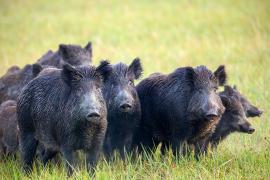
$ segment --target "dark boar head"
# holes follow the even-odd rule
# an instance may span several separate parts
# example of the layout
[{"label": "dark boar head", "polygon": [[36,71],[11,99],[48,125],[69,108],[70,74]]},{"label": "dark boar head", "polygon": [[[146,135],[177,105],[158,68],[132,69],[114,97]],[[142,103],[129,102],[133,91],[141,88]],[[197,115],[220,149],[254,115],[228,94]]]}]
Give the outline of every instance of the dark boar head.
[{"label": "dark boar head", "polygon": [[115,112],[128,113],[132,113],[137,106],[138,108],[139,99],[138,101],[138,96],[135,88],[134,81],[140,77],[142,73],[142,67],[139,58],[135,58],[132,63],[128,66],[126,64],[120,63],[111,66],[108,77],[105,81],[104,91],[104,95],[106,98],[108,107]]},{"label": "dark boar head", "polygon": [[191,119],[201,119],[209,121],[217,119],[221,117],[225,109],[219,96],[216,92],[219,86],[223,86],[224,85],[226,80],[226,76],[225,67],[223,66],[219,66],[217,70],[213,73],[204,66],[200,66],[194,69],[190,69],[190,74],[193,81],[193,90],[190,101],[189,100],[188,110],[188,114]]},{"label": "dark boar head", "polygon": [[235,85],[233,88],[234,94],[240,98],[242,105],[245,111],[247,117],[258,117],[262,115],[263,111],[259,109],[259,108],[254,105],[251,104],[250,101],[248,101],[237,89]]},{"label": "dark boar head", "polygon": [[72,116],[80,120],[88,122],[97,123],[106,120],[107,112],[106,108],[106,104],[102,94],[103,80],[105,76],[105,70],[109,64],[108,62],[103,62],[96,68],[93,66],[86,66],[74,67],[68,64],[63,66],[62,76],[64,80],[70,88],[69,97],[67,104],[67,106],[73,107]]},{"label": "dark boar head", "polygon": [[92,45],[90,41],[83,49],[81,46],[76,45],[72,45],[60,44],[59,46],[59,50],[58,50],[61,57],[64,62],[64,63],[68,63],[75,66],[83,65],[87,65],[91,62],[92,56]]},{"label": "dark boar head", "polygon": [[[226,110],[221,119],[219,128],[224,130],[225,131],[235,132],[235,131],[247,133],[252,134],[255,130],[247,120],[246,114],[244,108],[242,105],[241,97],[240,99],[235,93],[234,89],[229,86],[225,86],[225,88],[224,92],[220,93],[220,96],[224,105]],[[223,131],[218,129],[217,129],[219,131]]]}]

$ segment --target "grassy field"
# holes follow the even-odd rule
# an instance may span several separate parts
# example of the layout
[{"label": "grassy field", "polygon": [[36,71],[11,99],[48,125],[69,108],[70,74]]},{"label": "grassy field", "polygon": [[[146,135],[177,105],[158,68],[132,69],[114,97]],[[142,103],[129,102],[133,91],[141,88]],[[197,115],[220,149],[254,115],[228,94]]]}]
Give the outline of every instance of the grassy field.
[{"label": "grassy field", "polygon": [[[255,118],[250,121],[257,130],[253,135],[239,134],[234,134],[220,145],[217,151],[212,153],[198,162],[191,157],[175,159],[169,153],[163,160],[157,151],[154,156],[143,160],[140,158],[134,162],[117,160],[110,163],[101,160],[97,168],[96,179],[249,179],[270,179],[270,123],[269,119],[270,81],[270,1],[266,0],[187,0],[155,1],[145,0],[141,1],[99,0],[50,1],[44,0],[39,1],[29,0],[0,0],[0,75],[4,74],[8,67],[15,64],[21,66],[34,62],[49,49],[56,50],[60,43],[86,44],[90,39],[93,43],[94,57],[94,65],[101,59],[110,59],[112,63],[122,61],[128,63],[137,56],[141,58],[144,66],[144,78],[154,72],[161,72],[168,73],[181,66],[194,66],[203,64],[214,70],[221,64],[225,64],[229,75],[229,84],[236,84],[242,93],[252,102],[265,111],[261,118]],[[51,165],[45,169],[37,163],[34,172],[28,177],[22,173],[19,159],[15,161],[8,159],[0,161],[0,179],[62,179],[66,177],[66,173],[63,167]],[[87,173],[83,167],[70,178],[76,179],[90,179]]]}]

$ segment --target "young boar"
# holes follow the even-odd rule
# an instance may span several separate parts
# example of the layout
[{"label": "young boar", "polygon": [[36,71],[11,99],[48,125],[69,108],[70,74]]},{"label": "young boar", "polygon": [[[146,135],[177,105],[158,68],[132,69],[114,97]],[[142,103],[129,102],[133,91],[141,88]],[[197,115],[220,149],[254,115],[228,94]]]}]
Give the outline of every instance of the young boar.
[{"label": "young boar", "polygon": [[234,132],[240,132],[245,133],[252,134],[255,130],[247,120],[246,113],[246,112],[242,104],[242,100],[239,96],[239,92],[236,92],[233,88],[229,86],[225,86],[225,87],[224,91],[220,93],[220,96],[225,107],[225,112],[222,117],[216,128],[215,132],[213,133],[208,142],[208,144],[210,143],[212,147],[216,148],[219,143],[223,140],[229,135]]},{"label": "young boar", "polygon": [[103,148],[105,156],[108,157],[117,149],[120,153],[121,157],[124,158],[125,151],[129,152],[135,127],[137,126],[141,116],[141,112],[139,99],[135,88],[134,81],[140,77],[142,73],[142,67],[139,59],[137,57],[128,67],[126,64],[120,63],[113,65],[108,70],[108,77],[105,81],[103,90],[103,94],[105,98],[107,104],[108,114],[108,126],[104,143],[104,148]]},{"label": "young boar", "polygon": [[68,63],[75,66],[85,65],[89,65],[89,64],[92,60],[92,45],[90,41],[84,48],[78,45],[71,45],[61,44],[59,45],[59,49],[55,53],[50,50],[39,59],[38,59],[37,63],[43,65],[48,65],[53,66],[61,69],[64,64]]},{"label": "young boar", "polygon": [[141,151],[143,147],[151,150],[161,142],[162,142],[164,149],[171,145],[174,155],[180,150],[183,143],[187,141],[191,144],[195,144],[195,153],[197,158],[204,149],[205,142],[211,134],[212,134],[224,111],[224,107],[219,96],[216,91],[218,87],[224,85],[226,78],[225,67],[221,66],[213,73],[204,66],[199,66],[195,68],[187,67],[177,69],[173,72],[167,75],[163,75],[157,73],[139,83],[136,88],[140,99],[142,112],[142,119],[139,126],[136,130],[133,141],[133,146],[138,146],[138,150]]},{"label": "young boar", "polygon": [[83,150],[87,155],[87,163],[89,168],[94,167],[98,160],[99,154],[102,149],[104,139],[107,126],[107,112],[105,100],[103,99],[102,90],[103,84],[102,80],[105,76],[104,69],[107,69],[108,63],[104,62],[96,68],[92,66],[82,66],[75,68],[67,64],[63,66],[63,70],[58,71],[47,75],[39,76],[29,83],[23,90],[18,100],[17,111],[20,134],[21,152],[24,168],[28,172],[31,170],[33,161],[38,143],[41,143],[46,149],[48,155],[47,160],[53,157],[57,152],[61,152],[68,168],[69,175],[71,174],[74,163],[74,154],[76,150]]}]

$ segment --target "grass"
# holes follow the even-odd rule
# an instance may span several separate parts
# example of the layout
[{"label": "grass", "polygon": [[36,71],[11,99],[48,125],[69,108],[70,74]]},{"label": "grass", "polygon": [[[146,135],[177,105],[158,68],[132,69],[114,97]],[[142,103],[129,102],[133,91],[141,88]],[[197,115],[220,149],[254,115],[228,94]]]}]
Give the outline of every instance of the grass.
[{"label": "grass", "polygon": [[[270,22],[270,1],[264,0],[208,0],[187,0],[153,1],[145,0],[135,1],[129,0],[125,1],[115,0],[111,1],[101,0],[84,1],[80,0],[73,1],[19,0],[0,0],[0,75],[4,74],[8,67],[15,64],[23,66],[27,63],[33,63],[44,53],[49,49],[56,50],[60,43],[86,44],[90,39],[93,43],[94,51],[94,65],[101,59],[110,59],[112,63],[123,61],[128,63],[137,56],[141,57],[144,68],[144,78],[154,72],[161,72],[168,73],[180,66],[194,66],[203,64],[214,70],[221,64],[225,64],[229,75],[229,84],[236,84],[242,93],[252,102],[265,111],[261,118],[255,118],[250,121],[257,130],[254,135],[234,134],[221,144],[217,151],[209,155],[198,162],[190,157],[173,159],[169,153],[165,158],[161,158],[158,151],[155,155],[144,160],[139,158],[134,162],[124,162],[118,159],[111,164],[101,160],[97,167],[96,178],[101,179],[270,179],[270,123],[269,119],[270,79]],[[50,165],[49,168],[43,169],[38,163],[33,173],[28,177],[22,174],[20,160],[5,159],[0,161],[0,179],[63,179],[67,177],[63,166]],[[90,175],[83,168],[70,178],[74,179],[89,179]]]}]

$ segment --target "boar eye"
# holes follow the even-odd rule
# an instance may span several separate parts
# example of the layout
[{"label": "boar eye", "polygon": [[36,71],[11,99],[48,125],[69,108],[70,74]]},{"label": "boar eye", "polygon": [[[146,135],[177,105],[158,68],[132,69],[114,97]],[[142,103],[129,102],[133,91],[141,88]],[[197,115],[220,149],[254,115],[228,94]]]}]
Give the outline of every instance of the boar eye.
[{"label": "boar eye", "polygon": [[80,88],[78,88],[78,92],[83,92],[83,90],[80,86]]},{"label": "boar eye", "polygon": [[80,87],[78,88],[77,89],[76,94],[77,96],[81,96],[81,95],[83,91],[84,90]]},{"label": "boar eye", "polygon": [[204,91],[202,89],[198,89],[198,92],[201,93]]},{"label": "boar eye", "polygon": [[239,114],[238,110],[232,110],[232,114],[237,115]]},{"label": "boar eye", "polygon": [[128,84],[133,86],[134,84],[135,83],[131,80],[129,80]]}]

